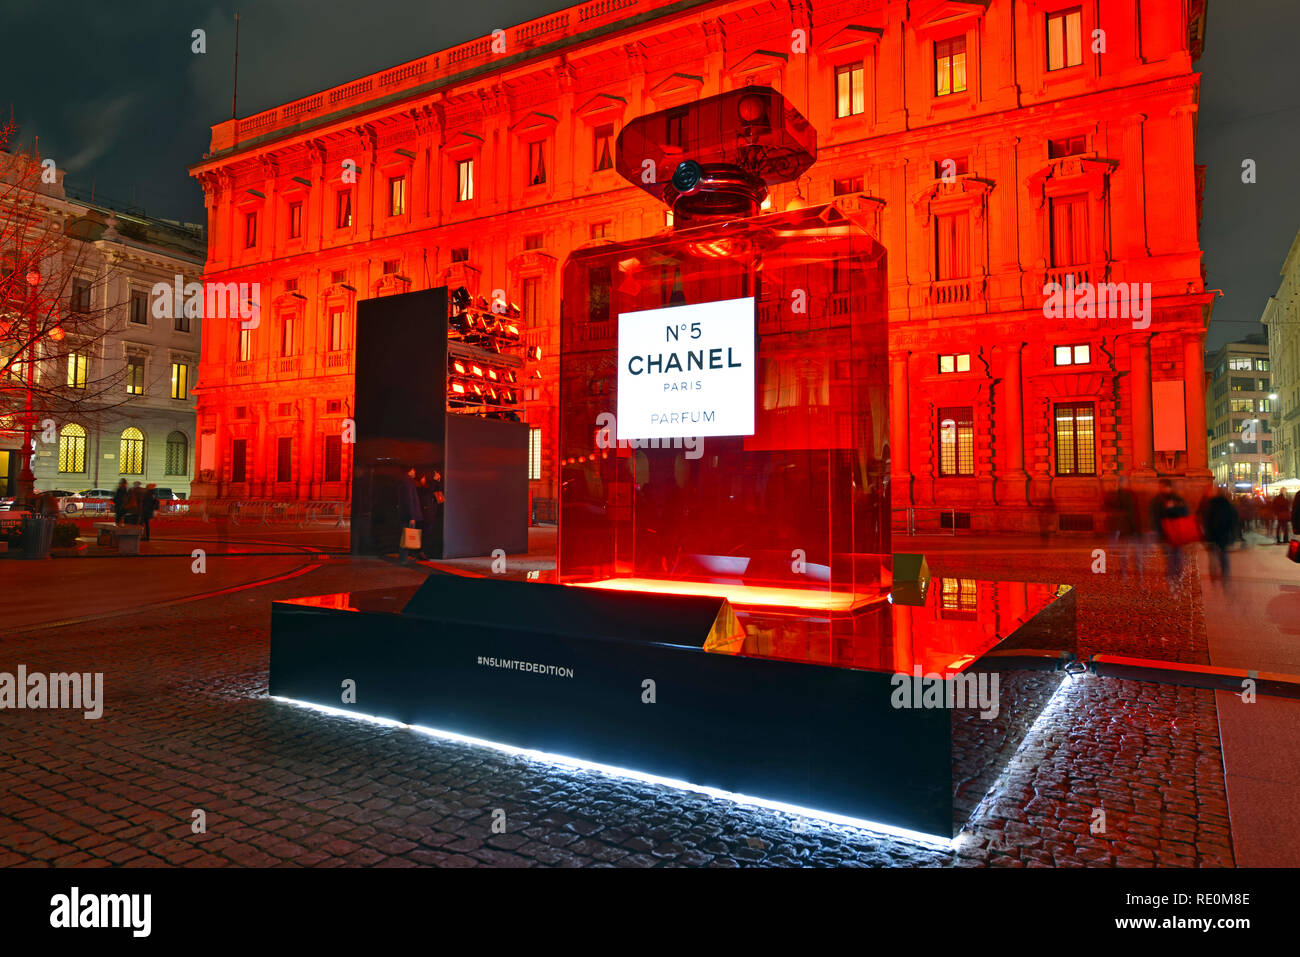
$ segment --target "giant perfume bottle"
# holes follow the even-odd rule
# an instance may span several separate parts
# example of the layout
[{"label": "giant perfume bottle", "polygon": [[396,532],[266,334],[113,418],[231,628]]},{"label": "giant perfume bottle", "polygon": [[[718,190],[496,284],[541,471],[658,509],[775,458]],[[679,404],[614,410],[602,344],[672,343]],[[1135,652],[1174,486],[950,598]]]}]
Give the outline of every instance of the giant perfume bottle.
[{"label": "giant perfume bottle", "polygon": [[885,251],[856,216],[833,204],[762,214],[769,186],[799,179],[816,160],[816,131],[777,91],[766,87],[747,87],[635,119],[619,134],[616,160],[620,175],[672,208],[672,229],[644,240],[594,243],[574,251],[564,265],[560,366],[560,490],[558,568],[561,582],[632,590],[725,595],[737,605],[841,613],[884,598],[890,553]]}]

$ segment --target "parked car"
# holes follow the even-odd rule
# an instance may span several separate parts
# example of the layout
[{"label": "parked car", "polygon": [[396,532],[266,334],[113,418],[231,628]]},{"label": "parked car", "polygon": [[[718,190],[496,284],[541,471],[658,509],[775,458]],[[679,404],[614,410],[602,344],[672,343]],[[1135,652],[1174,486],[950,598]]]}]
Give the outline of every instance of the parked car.
[{"label": "parked car", "polygon": [[67,490],[49,490],[42,493],[38,489],[37,494],[47,494],[56,498],[57,510],[62,513],[72,514],[81,510],[82,504],[80,493]]},{"label": "parked car", "polygon": [[113,489],[96,488],[83,490],[79,493],[82,501],[82,508],[88,512],[106,512],[111,510],[114,493]]}]

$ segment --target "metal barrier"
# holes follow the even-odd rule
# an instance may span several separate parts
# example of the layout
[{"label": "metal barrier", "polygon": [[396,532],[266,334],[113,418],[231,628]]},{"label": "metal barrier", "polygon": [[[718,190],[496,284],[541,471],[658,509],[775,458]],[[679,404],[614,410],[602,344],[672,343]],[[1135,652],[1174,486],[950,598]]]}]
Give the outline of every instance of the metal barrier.
[{"label": "metal barrier", "polygon": [[[904,534],[914,537],[923,535],[956,536],[956,508],[926,507],[909,507],[904,510],[906,514]],[[943,521],[946,515],[947,521]]]},{"label": "metal barrier", "polygon": [[[348,502],[341,502],[252,500],[254,501],[229,501],[224,512],[232,525],[249,525],[253,524],[283,526],[290,525],[302,528],[317,526],[342,527],[350,522]],[[214,514],[215,509],[210,509],[205,505],[203,510],[205,522],[208,515]]]}]

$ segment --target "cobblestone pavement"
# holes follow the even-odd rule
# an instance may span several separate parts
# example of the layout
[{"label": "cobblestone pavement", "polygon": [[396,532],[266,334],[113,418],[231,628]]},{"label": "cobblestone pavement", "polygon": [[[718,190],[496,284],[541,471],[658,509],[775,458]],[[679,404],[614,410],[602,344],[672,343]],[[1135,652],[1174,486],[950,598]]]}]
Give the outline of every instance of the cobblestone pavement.
[{"label": "cobblestone pavement", "polygon": [[[1028,866],[1047,865],[1232,865],[1214,701],[1209,692],[1088,677],[1069,680],[952,852],[646,784],[563,768],[393,728],[303,709],[266,698],[269,598],[418,581],[417,572],[365,561],[334,560],[301,579],[94,624],[22,630],[0,642],[0,669],[104,671],[106,711],[99,721],[84,721],[79,712],[11,710],[0,713],[0,865],[371,865],[388,866],[681,865]],[[206,812],[207,832],[191,833],[194,809]],[[505,811],[506,833],[491,833],[493,810]],[[1104,833],[1093,833],[1094,811],[1105,810]]]}]

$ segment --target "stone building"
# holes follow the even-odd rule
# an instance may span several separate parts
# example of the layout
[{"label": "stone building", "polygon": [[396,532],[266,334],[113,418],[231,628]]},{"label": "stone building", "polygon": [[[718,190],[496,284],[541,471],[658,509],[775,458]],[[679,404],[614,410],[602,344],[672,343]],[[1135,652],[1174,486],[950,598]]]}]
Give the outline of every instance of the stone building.
[{"label": "stone building", "polygon": [[1142,494],[1167,474],[1194,496],[1208,483],[1203,360],[1211,297],[1204,290],[1199,233],[1202,176],[1194,155],[1204,1],[1046,0],[797,0],[789,5],[743,0],[594,0],[212,129],[211,151],[191,171],[204,187],[209,217],[208,281],[260,282],[264,299],[261,329],[207,324],[199,398],[200,494],[224,497],[335,498],[347,495],[348,458],[335,439],[352,403],[352,325],[358,298],[447,284],[490,296],[499,287],[524,308],[528,341],[553,360],[525,397],[536,452],[530,474],[536,497],[554,497],[559,268],[571,249],[587,242],[643,236],[665,228],[665,210],[615,173],[612,155],[619,131],[633,117],[752,83],[780,90],[818,131],[818,161],[805,176],[772,192],[772,209],[836,201],[865,214],[889,253],[892,493],[897,525],[1088,530],[1107,493],[1125,478]]},{"label": "stone building", "polygon": [[1271,365],[1269,344],[1266,335],[1258,334],[1225,345],[1208,357],[1209,383],[1206,400],[1211,447],[1210,462],[1216,485],[1242,490],[1269,485],[1278,478],[1274,457],[1273,423],[1276,417],[1278,396],[1271,383]]},{"label": "stone building", "polygon": [[1272,379],[1272,390],[1277,396],[1273,417],[1274,459],[1279,480],[1300,479],[1300,234],[1296,235],[1284,262],[1278,292],[1268,300],[1262,319],[1268,331],[1268,357]]}]

